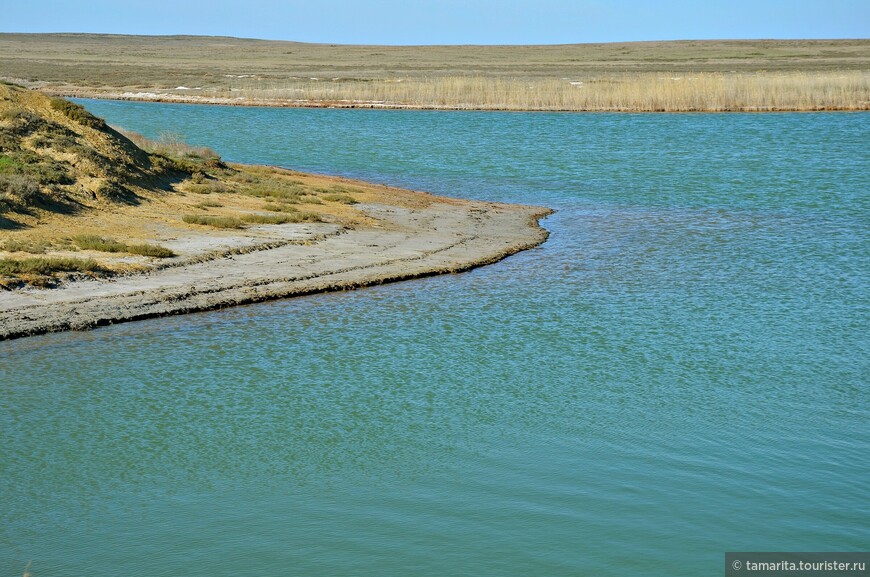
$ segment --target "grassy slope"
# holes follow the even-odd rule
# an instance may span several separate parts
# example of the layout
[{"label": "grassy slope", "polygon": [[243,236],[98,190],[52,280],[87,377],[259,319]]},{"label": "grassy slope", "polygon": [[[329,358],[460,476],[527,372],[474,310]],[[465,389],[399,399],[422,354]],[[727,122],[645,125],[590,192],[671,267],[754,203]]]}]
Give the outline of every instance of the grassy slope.
[{"label": "grassy slope", "polygon": [[[255,241],[257,232],[246,228],[266,224],[329,222],[350,226],[367,222],[351,205],[360,199],[382,201],[385,192],[376,187],[264,167],[226,166],[212,151],[188,147],[174,139],[153,143],[137,134],[123,135],[77,105],[17,86],[0,83],[0,287],[29,282],[45,284],[66,273],[99,274],[147,269],[167,258],[203,258],[201,254],[177,254],[159,244],[186,239],[211,250],[222,245],[226,227]],[[402,193],[394,195],[401,203]]]},{"label": "grassy slope", "polygon": [[57,212],[74,212],[89,203],[99,202],[120,203],[136,203],[136,189],[166,187],[172,179],[184,176],[183,167],[163,157],[147,154],[127,139],[82,108],[63,99],[51,98],[18,86],[0,83],[0,176],[2,184],[0,210],[26,215],[40,209]]},{"label": "grassy slope", "polygon": [[[357,97],[370,101],[386,98],[411,106],[534,108],[622,108],[642,108],[643,93],[654,89],[659,77],[700,75],[704,81],[724,77],[725,82],[705,82],[704,90],[713,91],[726,106],[762,108],[769,103],[774,109],[785,79],[806,83],[811,96],[783,101],[782,107],[853,107],[869,99],[870,40],[794,41],[699,41],[525,46],[349,46],[193,36],[154,37],[71,34],[0,34],[0,76],[47,83],[60,93],[94,95],[124,91],[157,92],[179,98],[194,96],[290,101],[305,100],[302,104],[332,103]],[[578,89],[566,81],[584,82],[584,90],[615,87],[621,92],[616,99],[581,100],[570,94]],[[749,83],[739,95],[721,94],[731,83],[747,77],[766,81],[761,87]],[[568,91],[538,103],[533,96],[519,93],[531,84],[533,92]],[[758,92],[756,100],[742,100],[743,93]],[[638,85],[618,86],[641,76]],[[396,90],[400,82],[415,88]],[[175,90],[180,86],[199,90]]]}]

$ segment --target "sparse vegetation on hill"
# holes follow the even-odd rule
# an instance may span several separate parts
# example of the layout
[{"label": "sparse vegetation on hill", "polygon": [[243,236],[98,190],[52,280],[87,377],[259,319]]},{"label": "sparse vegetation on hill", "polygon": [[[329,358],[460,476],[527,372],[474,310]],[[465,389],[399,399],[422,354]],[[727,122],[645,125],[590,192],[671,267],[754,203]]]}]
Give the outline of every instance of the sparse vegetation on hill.
[{"label": "sparse vegetation on hill", "polygon": [[27,213],[35,208],[72,213],[94,199],[110,202],[136,202],[136,195],[132,186],[167,187],[172,178],[184,177],[183,168],[168,162],[160,163],[80,106],[59,98],[48,98],[16,85],[0,84],[0,210],[6,212]]},{"label": "sparse vegetation on hill", "polygon": [[[228,166],[213,149],[185,144],[182,135],[167,133],[155,140],[111,127],[79,105],[15,85],[0,83],[0,287],[28,282],[43,285],[66,275],[97,275],[140,271],[158,258],[204,258],[166,245],[179,238],[234,230],[243,231],[256,225],[358,221],[363,217],[349,208],[365,190],[338,186],[329,177],[314,177],[267,167]],[[289,205],[316,205],[318,210],[302,212]],[[194,241],[194,246],[213,246],[219,240]],[[191,210],[207,210],[210,214],[191,214]],[[75,254],[86,250],[87,259]]]}]

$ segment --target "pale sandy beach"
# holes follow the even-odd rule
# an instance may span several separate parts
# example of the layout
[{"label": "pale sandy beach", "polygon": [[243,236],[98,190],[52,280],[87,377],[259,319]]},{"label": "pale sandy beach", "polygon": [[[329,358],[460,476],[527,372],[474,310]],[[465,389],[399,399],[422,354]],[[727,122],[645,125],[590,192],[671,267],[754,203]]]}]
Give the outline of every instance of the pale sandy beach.
[{"label": "pale sandy beach", "polygon": [[427,201],[416,206],[367,205],[356,207],[372,219],[373,224],[350,229],[331,223],[271,225],[230,232],[189,233],[165,244],[181,255],[163,267],[143,273],[96,279],[69,280],[54,288],[23,288],[0,293],[0,340],[56,331],[79,330],[120,322],[213,309],[311,293],[348,289],[432,275],[457,272],[497,261],[516,252],[540,245],[548,235],[537,221],[551,212],[546,208],[443,199],[421,194]]}]

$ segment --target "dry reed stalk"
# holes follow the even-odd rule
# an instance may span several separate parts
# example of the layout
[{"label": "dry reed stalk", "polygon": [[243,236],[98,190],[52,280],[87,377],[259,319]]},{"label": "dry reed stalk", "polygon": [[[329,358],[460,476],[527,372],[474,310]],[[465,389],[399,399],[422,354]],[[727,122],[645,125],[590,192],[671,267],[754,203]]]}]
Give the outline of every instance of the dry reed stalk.
[{"label": "dry reed stalk", "polygon": [[305,80],[275,81],[241,80],[228,87],[201,91],[202,97],[249,101],[277,101],[291,104],[513,110],[610,111],[675,111],[846,110],[870,110],[870,71],[832,71],[828,72],[725,73],[672,74],[646,73],[552,79],[495,78],[474,76],[456,76],[360,81]]}]

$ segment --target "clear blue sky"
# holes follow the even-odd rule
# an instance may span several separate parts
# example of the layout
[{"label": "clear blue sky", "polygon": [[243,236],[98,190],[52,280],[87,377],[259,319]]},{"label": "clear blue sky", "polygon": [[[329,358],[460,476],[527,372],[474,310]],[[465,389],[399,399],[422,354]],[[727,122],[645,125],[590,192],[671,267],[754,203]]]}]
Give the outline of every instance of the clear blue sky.
[{"label": "clear blue sky", "polygon": [[0,0],[0,32],[94,32],[128,34],[197,34],[336,43],[393,44],[538,44],[690,39],[823,38],[870,38],[870,0],[620,0],[267,0]]}]

